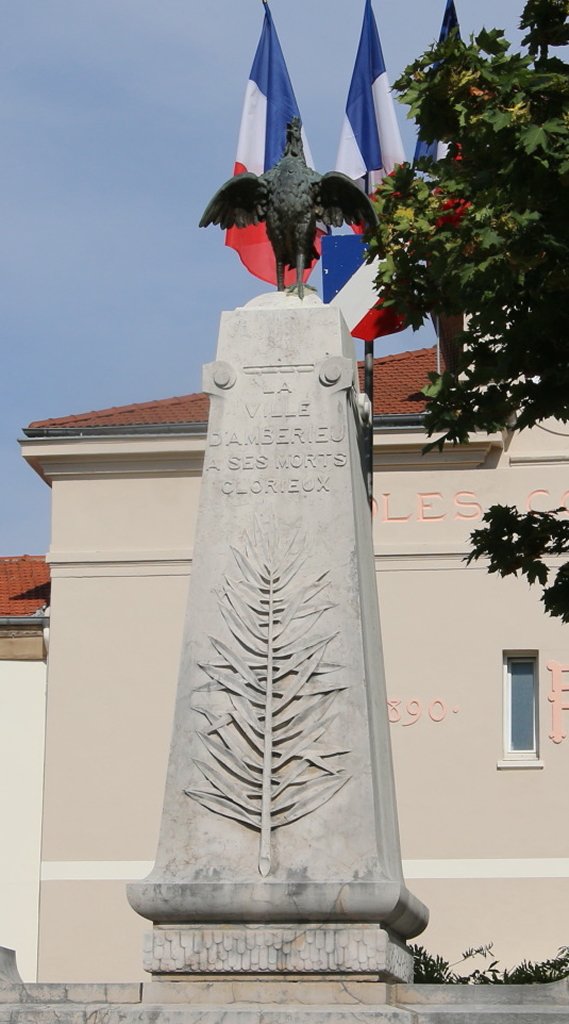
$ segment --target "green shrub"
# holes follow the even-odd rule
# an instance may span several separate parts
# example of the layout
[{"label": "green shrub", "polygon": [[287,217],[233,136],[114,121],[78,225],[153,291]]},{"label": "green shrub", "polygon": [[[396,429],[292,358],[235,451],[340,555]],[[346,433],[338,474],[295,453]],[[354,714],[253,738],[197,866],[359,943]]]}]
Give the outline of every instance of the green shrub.
[{"label": "green shrub", "polygon": [[458,984],[462,985],[515,984],[527,984],[553,982],[569,976],[569,946],[560,947],[556,957],[540,962],[525,960],[511,969],[499,968],[499,960],[493,960],[486,966],[476,968],[468,974],[459,974],[453,969],[476,957],[486,960],[492,956],[493,944],[467,949],[458,961],[450,963],[439,955],[431,955],[423,946],[413,945],[409,947],[414,957],[414,982],[424,984]]}]

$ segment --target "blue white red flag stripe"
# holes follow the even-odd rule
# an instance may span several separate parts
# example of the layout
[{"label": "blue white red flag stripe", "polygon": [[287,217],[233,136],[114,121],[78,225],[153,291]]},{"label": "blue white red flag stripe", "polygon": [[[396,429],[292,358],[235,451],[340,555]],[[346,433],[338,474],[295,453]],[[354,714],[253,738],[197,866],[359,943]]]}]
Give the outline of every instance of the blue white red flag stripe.
[{"label": "blue white red flag stripe", "polygon": [[[238,142],[234,173],[252,172],[258,175],[271,168],[282,156],[286,141],[286,127],[293,117],[301,116],[268,4],[265,2],[263,27],[246,89]],[[226,233],[226,245],[235,249],[244,265],[252,274],[269,283],[277,284],[275,258],[267,236],[264,223],[244,228],[232,227]],[[296,271],[285,269],[285,285],[293,284],[296,279]],[[307,163],[313,167],[311,155],[303,132],[303,141]],[[304,280],[309,276],[314,263],[305,271]]]},{"label": "blue white red flag stripe", "polygon": [[389,84],[378,31],[370,0],[366,0],[363,23],[346,108],[336,163],[336,169],[346,174],[354,180],[360,180],[365,191],[370,195],[384,176],[392,171],[395,165],[404,161],[405,157]]},{"label": "blue white red flag stripe", "polygon": [[323,301],[339,308],[353,337],[366,341],[372,341],[382,336],[398,332],[407,325],[393,307],[383,307],[374,288],[374,282],[377,272],[377,263],[367,264],[365,260],[366,246],[361,235],[352,234],[324,237],[322,243]]},{"label": "blue white red flag stripe", "polygon": [[[404,162],[405,157],[378,31],[370,0],[366,0],[363,23],[346,108],[335,168],[358,182],[367,194],[372,194],[379,183],[399,163]],[[322,249],[324,293],[325,300],[339,306],[353,336],[367,341],[399,331],[405,327],[405,322],[391,307],[383,308],[374,288],[377,265],[364,263],[365,246],[360,236],[346,235],[324,240]]]},{"label": "blue white red flag stripe", "polygon": [[[449,147],[448,143],[437,140],[431,143],[427,143],[420,138],[420,128],[414,156],[415,163],[421,158],[429,158],[436,161],[442,159],[447,155]],[[439,38],[439,43],[445,41],[453,29],[457,30],[458,38],[460,38],[460,30],[454,0],[447,0],[440,33]]]}]

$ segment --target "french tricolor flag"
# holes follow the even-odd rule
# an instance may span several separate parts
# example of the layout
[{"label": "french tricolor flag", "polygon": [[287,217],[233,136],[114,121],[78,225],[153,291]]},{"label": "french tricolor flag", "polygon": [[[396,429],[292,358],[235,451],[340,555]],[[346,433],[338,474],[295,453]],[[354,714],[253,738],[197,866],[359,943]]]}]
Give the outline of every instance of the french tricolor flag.
[{"label": "french tricolor flag", "polygon": [[[393,170],[396,164],[404,162],[405,156],[387,76],[379,35],[370,0],[366,0],[363,23],[346,108],[335,168],[361,184],[362,189],[370,196],[385,175]],[[365,263],[365,246],[362,239],[345,235],[323,240],[323,286],[325,301],[331,301],[340,308],[354,337],[370,342],[379,337],[398,332],[407,325],[392,307],[384,308],[374,288],[377,265]]]},{"label": "french tricolor flag", "polygon": [[[437,141],[427,143],[420,138],[420,130],[415,151],[414,158],[415,163],[421,158],[429,158],[435,161],[442,159],[447,155],[449,147],[448,143]],[[454,0],[447,0],[446,6],[439,38],[439,43],[444,42],[448,37],[451,31],[456,29],[458,37],[460,39],[460,29],[456,10]]]},{"label": "french tricolor flag", "polygon": [[[286,127],[293,117],[301,116],[267,0],[263,0],[264,6],[264,22],[246,90],[239,135],[234,175],[248,171],[260,175],[275,165],[282,156],[286,141]],[[243,228],[232,227],[226,233],[225,244],[236,250],[244,266],[255,276],[273,285],[277,284],[275,258],[266,233],[265,224],[260,224]],[[285,269],[285,286],[296,282],[296,271]],[[312,158],[303,132],[303,143],[307,163],[313,168]],[[314,263],[305,271],[304,278],[306,282]]]},{"label": "french tricolor flag", "polygon": [[370,196],[385,175],[390,173],[396,164],[404,162],[405,157],[388,80],[378,31],[371,5],[371,0],[366,0],[362,30],[349,92],[336,163],[336,170],[343,172],[356,181],[360,179],[365,192]]}]

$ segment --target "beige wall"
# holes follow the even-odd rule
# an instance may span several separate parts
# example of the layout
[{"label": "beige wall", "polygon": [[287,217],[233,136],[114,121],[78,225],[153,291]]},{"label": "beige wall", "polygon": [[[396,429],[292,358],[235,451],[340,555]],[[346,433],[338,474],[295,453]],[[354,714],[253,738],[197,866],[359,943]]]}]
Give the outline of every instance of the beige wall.
[{"label": "beige wall", "polygon": [[[187,567],[137,563],[122,563],[117,576],[99,563],[60,569],[53,582],[48,715],[49,750],[46,765],[39,970],[41,978],[75,980],[129,980],[139,977],[144,924],[127,905],[124,881],[148,873],[154,857],[162,801],[188,580]],[[92,934],[78,954],[71,939],[82,917],[92,923]]]},{"label": "beige wall", "polygon": [[[17,950],[17,961],[21,977],[28,982],[36,980],[38,943],[38,908],[40,885],[40,853],[44,752],[46,671],[44,661],[7,660],[0,658],[0,815],[2,838],[0,845],[0,945]],[[31,637],[25,637],[23,644],[29,654]],[[17,637],[13,637],[12,647],[17,646]],[[19,658],[23,651],[15,650]]]},{"label": "beige wall", "polygon": [[[550,661],[569,664],[569,637],[566,626],[544,613],[538,588],[531,590],[522,580],[490,577],[483,564],[464,565],[470,531],[480,525],[483,510],[496,501],[543,509],[569,505],[567,469],[569,442],[562,425],[551,424],[506,441],[503,451],[497,442],[478,466],[454,468],[452,460],[461,458],[458,451],[442,454],[438,470],[423,464],[404,471],[410,457],[401,452],[399,469],[393,472],[385,454],[377,456],[384,469],[376,475],[377,512],[374,525],[378,577],[403,853],[409,886],[432,907],[431,923],[420,942],[457,960],[466,947],[494,941],[496,954],[509,964],[523,957],[539,958],[553,955],[566,940],[564,914],[556,911],[569,900],[569,796],[566,785],[569,742],[553,742]],[[508,653],[537,651],[539,670],[539,758],[517,766],[503,760],[503,655]]]},{"label": "beige wall", "polygon": [[[555,426],[556,434],[540,430],[517,439],[480,437],[470,446],[422,457],[423,434],[386,431],[376,440],[376,558],[389,693],[393,723],[392,728],[404,860],[411,889],[431,905],[432,923],[421,942],[456,959],[466,946],[493,941],[503,961],[550,956],[565,939],[562,908],[569,899],[568,741],[554,743],[549,737],[551,720],[549,659],[569,664],[568,628],[544,615],[538,597],[522,581],[490,578],[482,566],[464,566],[469,534],[489,504],[498,500],[551,508],[567,501],[569,441]],[[141,976],[140,942],[145,926],[125,903],[124,879],[144,876],[154,858],[198,497],[202,439],[177,437],[25,441],[25,455],[53,486],[53,537],[50,555],[53,578],[40,933],[40,977],[44,980],[130,980]],[[501,768],[503,651],[538,650],[540,671],[540,759],[528,767]],[[89,932],[88,943],[73,941],[82,921]]]},{"label": "beige wall", "polygon": [[[543,615],[537,597],[516,580],[489,579],[484,570],[457,566],[437,571],[435,605],[432,572],[386,570],[380,573],[382,622],[386,639],[386,667],[393,718],[392,731],[403,852],[409,885],[432,909],[431,925],[419,942],[456,960],[464,948],[494,941],[497,954],[510,963],[523,957],[544,958],[553,955],[566,940],[565,916],[557,911],[569,901],[567,746],[551,742],[550,676],[545,667],[550,656],[569,660],[564,627]],[[503,651],[539,650],[540,677],[539,698],[539,761],[512,768],[499,767],[503,754],[502,717]]]},{"label": "beige wall", "polygon": [[52,610],[47,725],[49,742],[45,779],[43,861],[125,861],[153,859],[157,834],[157,820],[160,813],[187,582],[187,576],[145,575],[144,571],[131,575],[68,577],[55,580]]},{"label": "beige wall", "polygon": [[125,885],[131,876],[128,872],[114,871],[120,877],[104,881],[85,879],[90,863],[80,880],[59,882],[54,880],[42,882],[39,978],[45,981],[87,982],[123,982],[141,979],[143,975],[141,968],[143,940],[147,924],[133,912],[126,900]]},{"label": "beige wall", "polygon": [[[465,949],[493,943],[492,955],[486,965],[496,958],[502,966],[518,964],[525,959],[539,960],[552,957],[562,945],[567,946],[567,916],[569,912],[569,881],[566,877],[543,879],[527,878],[439,879],[408,879],[414,893],[432,909],[432,919],[427,931],[415,941],[432,952],[444,955],[453,963],[458,962]],[[459,970],[465,972],[484,967],[484,960],[477,958],[469,961]]]}]

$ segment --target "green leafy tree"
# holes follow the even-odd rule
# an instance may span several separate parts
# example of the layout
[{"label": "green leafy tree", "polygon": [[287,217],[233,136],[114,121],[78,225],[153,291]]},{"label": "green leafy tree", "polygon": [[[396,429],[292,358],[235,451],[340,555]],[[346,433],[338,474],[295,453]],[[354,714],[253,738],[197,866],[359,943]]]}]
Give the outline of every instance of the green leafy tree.
[{"label": "green leafy tree", "polygon": [[[416,329],[431,315],[444,321],[465,315],[467,329],[455,333],[445,372],[432,376],[428,389],[427,430],[441,448],[445,442],[465,443],[472,431],[520,430],[552,416],[566,423],[569,417],[569,67],[553,49],[569,43],[569,0],[528,0],[521,15],[525,52],[514,52],[500,30],[484,31],[466,43],[453,34],[410,65],[396,85],[427,142],[438,140],[449,142],[449,153],[442,161],[420,160],[418,168],[404,164],[383,182],[376,195],[379,225],[370,242],[369,258],[381,256],[376,286],[386,304],[396,305]],[[558,512],[521,514],[515,508],[494,506],[485,515],[486,525],[474,533],[472,558],[488,556],[491,572],[521,574],[543,585],[546,610],[569,622],[569,561],[555,571],[545,560],[569,552],[569,521]]]}]

